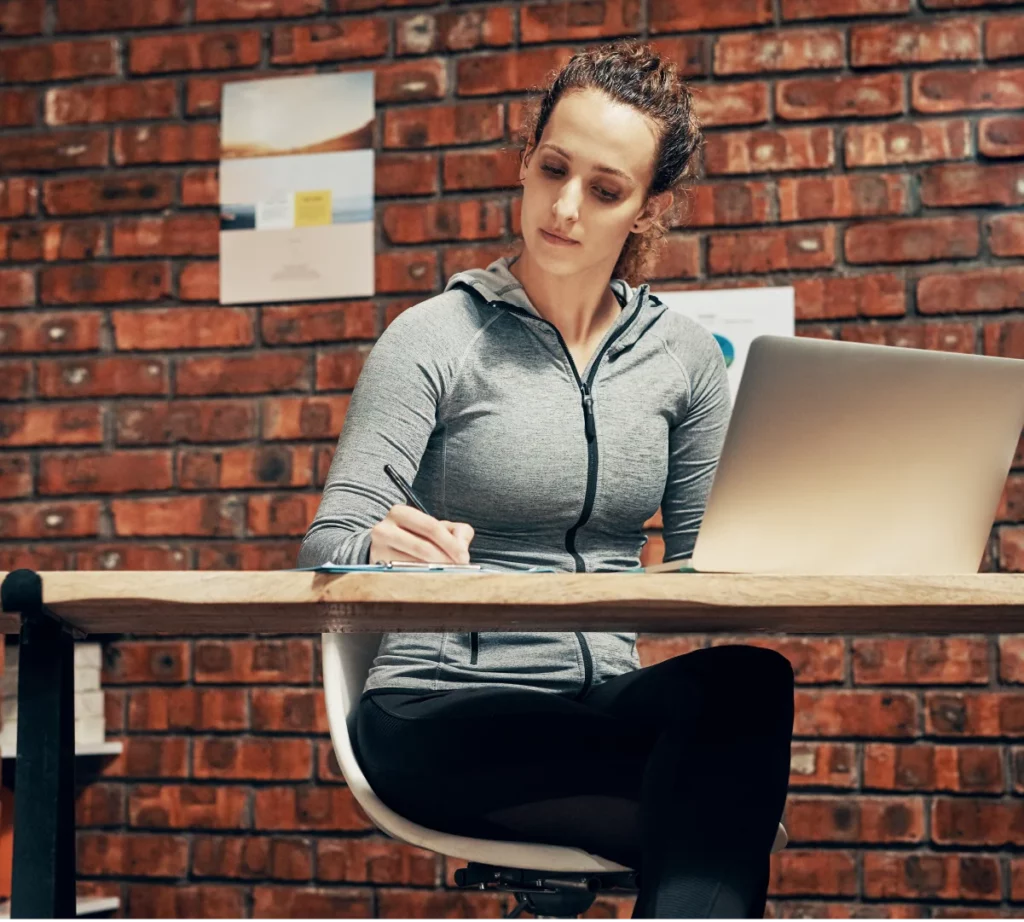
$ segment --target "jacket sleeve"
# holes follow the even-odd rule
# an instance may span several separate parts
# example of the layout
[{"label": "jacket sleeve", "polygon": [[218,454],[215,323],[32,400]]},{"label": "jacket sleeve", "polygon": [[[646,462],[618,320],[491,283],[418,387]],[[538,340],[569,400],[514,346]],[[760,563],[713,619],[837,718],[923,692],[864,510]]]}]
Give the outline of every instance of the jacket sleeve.
[{"label": "jacket sleeve", "polygon": [[390,463],[410,484],[414,479],[435,423],[442,392],[442,372],[438,356],[442,343],[420,311],[413,307],[394,320],[374,345],[357,381],[329,471],[318,510],[302,542],[298,558],[298,566],[318,566],[328,562],[345,565],[369,562],[371,528],[385,517],[392,505],[403,501],[400,493],[383,472],[384,463]]},{"label": "jacket sleeve", "polygon": [[664,561],[689,557],[692,553],[724,441],[731,412],[730,392],[725,362],[720,348],[712,336],[707,335],[690,368],[684,370],[688,379],[686,407],[680,418],[670,427],[668,475],[662,502],[663,534],[665,545]]}]

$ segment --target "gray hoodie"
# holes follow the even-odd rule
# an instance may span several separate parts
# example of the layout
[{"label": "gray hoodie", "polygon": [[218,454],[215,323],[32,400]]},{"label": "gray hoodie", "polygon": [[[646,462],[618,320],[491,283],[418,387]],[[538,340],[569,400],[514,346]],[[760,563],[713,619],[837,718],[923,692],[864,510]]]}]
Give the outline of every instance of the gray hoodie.
[{"label": "gray hoodie", "polygon": [[[298,565],[368,563],[371,529],[403,497],[383,472],[389,462],[411,483],[431,515],[472,524],[471,562],[513,571],[540,565],[570,572],[620,571],[638,565],[645,522],[662,506],[666,561],[691,553],[728,425],[730,401],[723,355],[712,335],[703,326],[667,309],[643,284],[635,290],[618,278],[610,284],[623,309],[585,368],[577,370],[556,327],[539,316],[503,256],[487,268],[453,274],[443,292],[405,311],[390,324],[370,353],[355,388],[318,511],[302,543]],[[633,632],[390,633],[384,637],[364,691],[396,690],[415,693],[482,685],[502,685],[584,695],[591,686],[639,666]]]}]

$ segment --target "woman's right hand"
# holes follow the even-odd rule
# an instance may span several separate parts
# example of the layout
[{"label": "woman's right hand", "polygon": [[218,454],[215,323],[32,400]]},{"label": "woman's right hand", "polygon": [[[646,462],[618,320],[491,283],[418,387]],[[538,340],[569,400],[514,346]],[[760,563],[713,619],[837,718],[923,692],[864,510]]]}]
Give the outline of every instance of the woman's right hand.
[{"label": "woman's right hand", "polygon": [[474,530],[469,524],[439,520],[409,505],[395,504],[389,511],[386,517],[371,528],[370,561],[408,561],[450,564],[466,564],[470,562],[469,546],[474,536]]}]

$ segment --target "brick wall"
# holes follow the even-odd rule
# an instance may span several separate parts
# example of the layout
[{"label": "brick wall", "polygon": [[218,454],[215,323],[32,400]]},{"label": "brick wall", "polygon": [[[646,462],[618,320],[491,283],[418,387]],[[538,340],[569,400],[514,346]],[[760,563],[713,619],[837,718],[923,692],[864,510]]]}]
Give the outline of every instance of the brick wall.
[{"label": "brick wall", "polygon": [[[688,225],[673,232],[654,287],[795,284],[800,334],[1024,357],[1024,166],[1024,4],[1009,0],[617,0],[519,5],[390,0],[0,0],[0,568],[279,568],[293,565],[298,539],[311,517],[362,358],[395,313],[438,290],[451,271],[491,261],[518,231],[514,159],[502,151],[522,117],[523,93],[586,41],[622,35],[646,35],[692,78],[708,133],[704,178],[695,189]],[[443,888],[452,867],[373,832],[340,781],[327,741],[315,640],[108,638],[105,670],[110,736],[125,740],[124,755],[97,765],[81,762],[79,866],[85,889],[122,896],[127,915],[437,915],[498,912],[502,901]],[[794,844],[773,861],[772,914],[1024,915],[1024,744],[1024,644],[1019,636],[936,638],[759,637],[791,658],[799,680],[791,797],[785,818]],[[217,177],[219,93],[223,81],[275,74],[373,67],[377,78],[377,298],[351,302],[219,307]],[[984,567],[1024,570],[1024,472],[1011,474]],[[728,637],[649,637],[642,645],[645,663]],[[628,915],[629,901],[601,901],[600,912]],[[661,553],[655,523],[649,556]]]}]

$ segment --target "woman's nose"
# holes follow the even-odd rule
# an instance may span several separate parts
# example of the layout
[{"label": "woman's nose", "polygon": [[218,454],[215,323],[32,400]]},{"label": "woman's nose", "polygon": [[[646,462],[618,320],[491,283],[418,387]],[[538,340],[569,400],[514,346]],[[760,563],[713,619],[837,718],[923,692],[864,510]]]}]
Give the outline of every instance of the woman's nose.
[{"label": "woman's nose", "polygon": [[575,182],[569,182],[563,186],[553,206],[553,213],[558,221],[575,222],[578,218],[578,212],[580,196],[579,184]]}]

